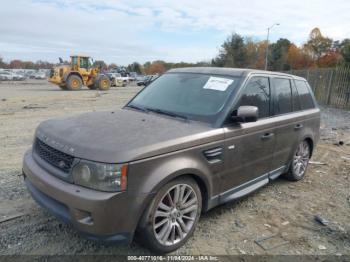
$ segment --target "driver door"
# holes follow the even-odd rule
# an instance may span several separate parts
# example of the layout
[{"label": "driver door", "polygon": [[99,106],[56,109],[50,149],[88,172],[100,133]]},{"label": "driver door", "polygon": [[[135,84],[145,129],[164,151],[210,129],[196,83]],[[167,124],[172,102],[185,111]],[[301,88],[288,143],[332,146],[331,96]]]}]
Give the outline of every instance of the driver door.
[{"label": "driver door", "polygon": [[247,186],[251,184],[264,182],[268,181],[268,172],[270,171],[274,148],[275,141],[274,128],[270,118],[271,114],[271,91],[269,78],[266,76],[252,76],[247,82],[240,94],[241,94],[237,104],[235,106],[235,113],[239,106],[245,105],[258,107],[259,111],[259,117],[256,122],[244,123],[233,123],[225,127],[225,172],[223,176],[222,182],[221,192],[226,192],[227,196],[237,191],[242,190]]}]

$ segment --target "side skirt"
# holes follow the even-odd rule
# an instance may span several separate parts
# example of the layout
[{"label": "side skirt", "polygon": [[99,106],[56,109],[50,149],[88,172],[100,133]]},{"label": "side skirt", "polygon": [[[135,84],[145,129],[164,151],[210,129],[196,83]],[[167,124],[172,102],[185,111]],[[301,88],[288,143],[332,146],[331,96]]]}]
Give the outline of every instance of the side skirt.
[{"label": "side skirt", "polygon": [[286,166],[281,167],[261,176],[256,178],[241,185],[240,185],[218,195],[212,197],[209,201],[208,206],[208,210],[220,204],[221,204],[234,200],[241,198],[247,195],[269,183],[270,181],[274,180],[284,173],[286,169]]},{"label": "side skirt", "polygon": [[268,174],[265,174],[253,180],[247,182],[237,187],[231,189],[221,194],[220,195],[219,200],[220,204],[228,202],[233,200],[238,199],[246,195],[269,183],[269,178]]},{"label": "side skirt", "polygon": [[274,180],[280,176],[280,175],[284,173],[289,169],[286,167],[289,167],[285,165],[281,167],[274,170],[270,172],[269,173],[269,178],[270,180]]}]

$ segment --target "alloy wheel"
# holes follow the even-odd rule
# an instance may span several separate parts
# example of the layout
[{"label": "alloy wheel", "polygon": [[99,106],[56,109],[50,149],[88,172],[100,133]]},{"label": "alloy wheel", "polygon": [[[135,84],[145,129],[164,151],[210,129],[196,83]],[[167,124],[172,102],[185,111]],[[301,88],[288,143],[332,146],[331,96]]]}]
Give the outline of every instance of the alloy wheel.
[{"label": "alloy wheel", "polygon": [[303,176],[306,170],[310,157],[310,149],[309,145],[306,141],[302,141],[304,142],[300,143],[293,158],[293,170],[295,175],[299,177]]},{"label": "alloy wheel", "polygon": [[153,229],[155,236],[159,243],[166,246],[170,246],[178,243],[184,239],[191,230],[195,222],[198,215],[198,198],[194,189],[189,184],[177,184],[169,189],[164,195],[156,208],[153,223]]}]

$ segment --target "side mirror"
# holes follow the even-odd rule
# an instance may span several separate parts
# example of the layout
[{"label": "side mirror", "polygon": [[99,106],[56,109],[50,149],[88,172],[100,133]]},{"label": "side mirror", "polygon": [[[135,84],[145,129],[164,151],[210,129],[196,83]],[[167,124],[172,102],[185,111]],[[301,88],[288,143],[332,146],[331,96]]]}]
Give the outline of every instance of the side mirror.
[{"label": "side mirror", "polygon": [[259,112],[258,107],[252,106],[240,106],[237,111],[237,116],[232,117],[234,118],[236,122],[254,122],[258,120],[258,118]]}]

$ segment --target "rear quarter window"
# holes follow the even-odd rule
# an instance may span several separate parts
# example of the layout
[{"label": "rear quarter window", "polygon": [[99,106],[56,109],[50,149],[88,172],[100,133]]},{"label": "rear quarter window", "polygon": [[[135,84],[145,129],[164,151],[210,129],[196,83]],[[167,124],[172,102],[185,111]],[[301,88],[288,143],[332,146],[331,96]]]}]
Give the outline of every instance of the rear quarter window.
[{"label": "rear quarter window", "polygon": [[295,80],[295,83],[296,87],[299,97],[300,105],[302,110],[311,109],[311,108],[315,108],[315,105],[312,96],[310,92],[311,92],[306,81],[300,80]]}]

